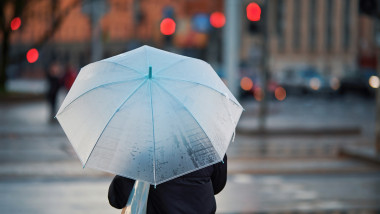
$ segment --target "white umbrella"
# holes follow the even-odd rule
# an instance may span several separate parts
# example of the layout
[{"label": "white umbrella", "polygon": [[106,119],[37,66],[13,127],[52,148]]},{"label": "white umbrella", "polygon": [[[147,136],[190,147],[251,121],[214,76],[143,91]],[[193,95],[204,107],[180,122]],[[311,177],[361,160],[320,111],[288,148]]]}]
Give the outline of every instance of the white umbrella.
[{"label": "white umbrella", "polygon": [[83,165],[156,185],[182,175],[221,161],[234,134],[235,128],[243,109],[209,64],[201,60],[171,53],[147,46],[143,46],[128,52],[90,64],[82,68],[77,78],[59,110],[56,117],[70,141]]}]

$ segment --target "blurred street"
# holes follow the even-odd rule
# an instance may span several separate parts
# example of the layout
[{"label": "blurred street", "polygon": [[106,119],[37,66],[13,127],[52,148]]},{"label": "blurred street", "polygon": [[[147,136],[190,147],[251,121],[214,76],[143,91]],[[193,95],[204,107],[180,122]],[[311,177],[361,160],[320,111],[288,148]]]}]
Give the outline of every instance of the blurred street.
[{"label": "blurred street", "polygon": [[[68,138],[77,146],[81,159],[90,163],[119,167],[109,163],[132,163],[118,173],[128,170],[139,175],[149,172],[146,167],[153,167],[153,178],[156,185],[160,167],[168,175],[178,175],[189,170],[177,171],[195,159],[210,163],[220,160],[235,126],[234,139],[228,147],[228,179],[224,190],[216,196],[218,214],[285,214],[298,213],[321,214],[380,214],[380,0],[279,0],[275,1],[253,0],[218,0],[214,1],[192,0],[171,1],[107,0],[2,0],[0,6],[0,214],[101,214],[122,212],[109,206],[107,197],[109,185],[114,175],[98,170],[83,167]],[[157,82],[172,80],[173,90],[164,91],[178,100],[171,110],[167,105],[159,105],[161,114],[154,116],[151,80],[160,72],[170,70],[170,75],[157,78]],[[132,108],[140,110],[116,114],[140,87],[144,86],[149,82],[150,106],[136,101]],[[71,95],[65,104],[77,104],[69,114],[58,116],[62,126],[53,118],[69,90]],[[207,87],[227,97],[220,101],[202,94],[209,93]],[[139,74],[144,81],[131,92],[126,82],[140,80]],[[241,108],[228,102],[233,97],[245,108],[240,119]],[[171,150],[180,155],[182,162],[166,161],[167,157],[177,157]],[[175,142],[177,147],[171,144],[169,149],[155,142]],[[149,118],[141,119],[142,113],[144,108],[149,108]],[[178,149],[177,137],[183,139],[184,149]],[[160,165],[176,163],[175,167],[165,168]],[[168,103],[160,96],[157,103]],[[150,128],[147,135],[143,126]],[[165,159],[156,158],[156,152]],[[192,83],[199,87],[186,87]],[[130,146],[125,139],[136,144]],[[192,155],[200,153],[202,158]],[[181,108],[173,108],[181,103]]]},{"label": "blurred street", "polygon": [[[226,187],[217,197],[218,213],[380,213],[380,166],[360,160],[338,156],[340,148],[347,146],[372,147],[374,140],[374,122],[375,106],[373,100],[348,96],[334,98],[324,97],[313,98],[305,97],[289,98],[282,102],[270,102],[267,129],[268,134],[255,134],[258,103],[247,99],[241,103],[245,109],[237,130],[235,141],[231,143],[228,152],[228,169],[229,175]],[[90,169],[83,169],[71,146],[58,123],[49,123],[48,114],[48,104],[42,101],[32,102],[1,102],[0,107],[0,180],[0,201],[1,213],[121,213],[108,205],[107,196],[108,186],[113,175]]]}]

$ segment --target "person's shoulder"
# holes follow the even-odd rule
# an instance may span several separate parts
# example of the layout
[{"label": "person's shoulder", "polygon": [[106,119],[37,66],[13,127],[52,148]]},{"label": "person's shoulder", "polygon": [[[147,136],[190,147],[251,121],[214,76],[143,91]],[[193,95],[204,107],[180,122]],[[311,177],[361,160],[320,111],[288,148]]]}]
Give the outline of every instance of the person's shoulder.
[{"label": "person's shoulder", "polygon": [[184,175],[180,177],[184,178],[188,178],[201,177],[210,177],[212,174],[214,169],[212,164],[211,166],[210,164],[210,166],[205,167],[192,172]]}]

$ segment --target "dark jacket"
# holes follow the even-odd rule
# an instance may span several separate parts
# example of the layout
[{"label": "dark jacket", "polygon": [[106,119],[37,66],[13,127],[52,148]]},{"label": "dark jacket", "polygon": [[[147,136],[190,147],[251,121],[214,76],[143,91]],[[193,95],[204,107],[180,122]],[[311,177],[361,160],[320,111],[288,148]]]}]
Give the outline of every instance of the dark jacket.
[{"label": "dark jacket", "polygon": [[[221,162],[193,172],[169,181],[158,185],[154,188],[153,186],[150,187],[147,206],[147,213],[172,214],[183,213],[206,214],[215,213],[216,209],[216,204],[214,195],[219,193],[225,187],[227,176],[227,157],[224,156],[223,163]],[[109,188],[108,198],[110,205],[121,210],[126,204],[129,196],[134,184],[134,180],[119,176],[115,176]]]}]

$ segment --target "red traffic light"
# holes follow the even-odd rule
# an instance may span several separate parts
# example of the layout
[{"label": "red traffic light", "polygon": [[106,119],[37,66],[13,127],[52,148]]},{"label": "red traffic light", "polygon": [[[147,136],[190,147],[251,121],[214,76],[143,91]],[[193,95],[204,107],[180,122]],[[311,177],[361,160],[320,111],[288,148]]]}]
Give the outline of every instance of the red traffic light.
[{"label": "red traffic light", "polygon": [[253,2],[249,4],[246,8],[246,12],[248,20],[253,21],[259,21],[260,19],[261,13],[261,9],[259,5],[257,3]]},{"label": "red traffic light", "polygon": [[167,35],[171,35],[175,32],[176,24],[173,19],[169,18],[164,18],[166,19],[163,19],[160,25],[160,30],[162,34]]},{"label": "red traffic light", "polygon": [[210,17],[210,23],[213,27],[218,28],[220,28],[224,26],[226,21],[224,14],[221,12],[213,12]]},{"label": "red traffic light", "polygon": [[37,49],[33,48],[34,49],[30,49],[27,53],[26,57],[28,62],[31,63],[33,63],[37,61],[39,57],[39,53]]},{"label": "red traffic light", "polygon": [[12,19],[10,26],[13,31],[18,30],[21,25],[21,19],[18,17],[14,17],[16,18]]}]

